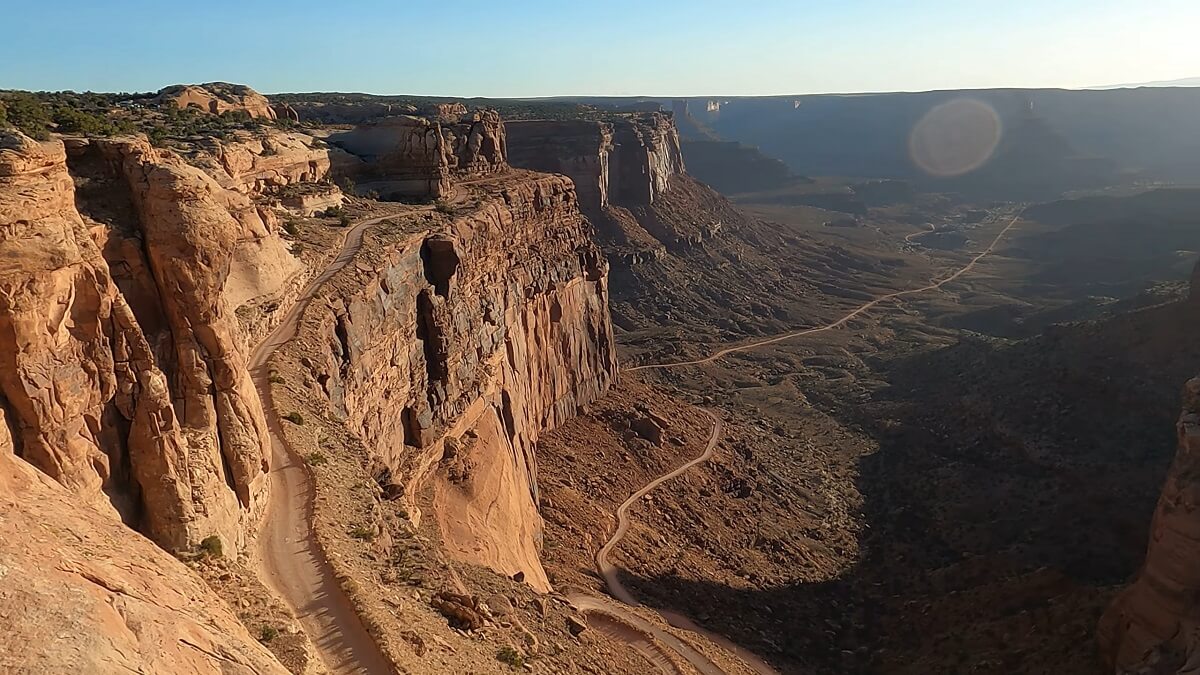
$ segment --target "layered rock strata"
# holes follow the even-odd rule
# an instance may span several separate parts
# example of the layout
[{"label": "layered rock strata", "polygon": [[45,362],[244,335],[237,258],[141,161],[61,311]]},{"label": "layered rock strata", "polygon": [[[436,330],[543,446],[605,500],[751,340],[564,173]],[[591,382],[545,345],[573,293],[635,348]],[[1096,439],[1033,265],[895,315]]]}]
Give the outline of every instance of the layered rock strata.
[{"label": "layered rock strata", "polygon": [[436,116],[426,117],[404,116],[389,117],[364,124],[349,131],[331,135],[329,141],[364,161],[353,176],[361,189],[374,191],[385,197],[414,197],[443,198],[450,195],[455,180],[469,180],[494,174],[507,168],[505,125],[495,111],[480,111],[466,115],[453,124],[443,121],[447,111],[440,109]]},{"label": "layered rock strata", "polygon": [[567,175],[577,183],[582,207],[593,213],[611,204],[627,207],[647,205],[669,189],[672,177],[685,173],[678,135],[670,115],[659,113],[642,113],[601,121],[512,121],[507,123],[511,164],[518,167]]},{"label": "layered rock strata", "polygon": [[457,558],[489,566],[507,574],[520,574],[537,589],[550,589],[538,558],[542,525],[538,509],[535,445],[540,434],[563,422],[606,390],[617,369],[607,305],[607,264],[590,237],[590,227],[578,210],[572,182],[561,177],[516,172],[477,194],[480,205],[444,227],[390,247],[370,282],[347,297],[330,297],[331,306],[320,322],[326,350],[313,370],[335,413],[359,434],[378,462],[377,478],[391,497],[405,500],[408,512],[419,519],[418,491],[434,476],[435,506],[449,553]]}]

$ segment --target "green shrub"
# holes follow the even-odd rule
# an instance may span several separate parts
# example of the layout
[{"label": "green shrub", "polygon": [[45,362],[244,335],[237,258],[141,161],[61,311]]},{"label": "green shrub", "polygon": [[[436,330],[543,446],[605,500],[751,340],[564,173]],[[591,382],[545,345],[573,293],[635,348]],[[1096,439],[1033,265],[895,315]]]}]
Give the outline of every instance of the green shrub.
[{"label": "green shrub", "polygon": [[276,384],[282,384],[286,382],[285,378],[281,376],[278,372],[272,371],[267,378],[269,383]]},{"label": "green shrub", "polygon": [[444,200],[438,200],[435,204],[435,210],[440,213],[447,214],[451,214],[455,212],[454,207],[448,202]]},{"label": "green shrub", "polygon": [[339,225],[342,227],[347,227],[352,223],[351,219],[348,215],[342,214],[339,218]]},{"label": "green shrub", "polygon": [[274,626],[265,625],[260,628],[259,637],[260,642],[269,642],[277,637],[279,632]]},{"label": "green shrub", "polygon": [[496,659],[508,665],[514,669],[518,669],[524,667],[525,663],[524,657],[515,649],[509,646],[505,646],[497,651]]},{"label": "green shrub", "polygon": [[293,237],[297,236],[299,232],[299,227],[298,222],[292,219],[286,219],[283,224],[283,230],[289,235]]},{"label": "green shrub", "polygon": [[49,138],[49,132],[48,128],[51,121],[50,110],[35,95],[25,92],[16,92],[4,96],[5,116],[8,124],[14,126],[27,135],[37,140],[45,140]]},{"label": "green shrub", "polygon": [[306,458],[307,461],[310,466],[321,466],[327,464],[327,458],[320,452],[315,451],[308,454]]},{"label": "green shrub", "polygon": [[293,411],[283,415],[283,419],[284,419],[296,425],[303,425],[304,421],[303,417],[301,413],[297,411]]},{"label": "green shrub", "polygon": [[355,526],[350,532],[350,536],[360,540],[371,541],[374,537],[374,532],[370,529],[363,526]]},{"label": "green shrub", "polygon": [[210,557],[217,558],[223,557],[223,546],[221,538],[216,535],[210,535],[201,541],[199,547],[202,553]]}]

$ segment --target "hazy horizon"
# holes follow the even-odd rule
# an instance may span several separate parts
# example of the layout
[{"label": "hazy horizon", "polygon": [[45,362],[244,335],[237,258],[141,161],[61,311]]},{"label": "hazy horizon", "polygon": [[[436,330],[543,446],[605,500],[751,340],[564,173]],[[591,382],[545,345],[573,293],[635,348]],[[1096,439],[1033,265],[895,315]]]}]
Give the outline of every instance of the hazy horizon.
[{"label": "hazy horizon", "polygon": [[1198,77],[1191,27],[1200,17],[1200,6],[1179,0],[1133,3],[1065,1],[1008,3],[1001,10],[991,3],[932,0],[901,8],[881,0],[857,0],[834,6],[768,0],[749,7],[717,2],[666,2],[650,5],[618,0],[602,7],[564,5],[537,0],[510,7],[471,1],[454,6],[453,13],[433,4],[403,7],[374,0],[356,3],[352,9],[304,0],[283,6],[217,0],[200,6],[177,6],[138,0],[113,6],[71,0],[8,8],[11,33],[0,47],[0,88],[44,90],[153,91],[170,84],[215,81],[241,82],[265,93],[329,91],[464,97],[521,98],[564,96],[759,96],[1005,88],[1096,88]]}]

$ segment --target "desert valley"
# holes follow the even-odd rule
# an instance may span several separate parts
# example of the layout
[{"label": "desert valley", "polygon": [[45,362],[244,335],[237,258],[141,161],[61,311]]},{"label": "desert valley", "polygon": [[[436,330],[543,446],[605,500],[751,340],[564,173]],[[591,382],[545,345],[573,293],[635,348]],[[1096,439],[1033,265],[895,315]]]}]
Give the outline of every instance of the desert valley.
[{"label": "desert valley", "polygon": [[1190,449],[1200,425],[1200,88],[986,90],[850,96],[461,98],[322,93],[262,94],[245,85],[211,81],[138,94],[0,91],[0,643],[2,673],[556,673],[706,675],[873,673],[1085,674],[1194,672],[1200,648],[1200,476]]}]

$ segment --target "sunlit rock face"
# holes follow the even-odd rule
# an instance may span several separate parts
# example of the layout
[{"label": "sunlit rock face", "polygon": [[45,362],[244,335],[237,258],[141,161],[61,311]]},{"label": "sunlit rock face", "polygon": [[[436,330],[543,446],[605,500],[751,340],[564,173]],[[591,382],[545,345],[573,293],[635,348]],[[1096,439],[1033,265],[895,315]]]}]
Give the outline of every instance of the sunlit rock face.
[{"label": "sunlit rock face", "polygon": [[465,114],[453,121],[447,121],[447,116],[461,113],[460,107],[446,106],[425,117],[402,115],[369,121],[351,130],[331,135],[328,141],[360,159],[361,163],[353,168],[352,176],[362,190],[371,190],[385,197],[413,197],[444,198],[451,195],[455,180],[476,179],[503,171],[507,166],[507,156],[505,124],[496,112],[487,110]]},{"label": "sunlit rock face", "polygon": [[[215,534],[236,550],[261,508],[265,489],[266,430],[259,401],[246,372],[246,346],[225,289],[237,253],[250,243],[273,236],[271,227],[246,195],[224,188],[208,173],[137,138],[73,142],[70,155],[61,141],[35,142],[15,132],[1,132],[0,147],[0,333],[7,362],[0,365],[0,402],[16,455],[77,494],[80,501],[111,512],[170,550],[186,550]],[[76,194],[73,172],[90,188]]]},{"label": "sunlit rock face", "polygon": [[541,434],[568,420],[607,390],[618,368],[608,308],[607,263],[591,237],[591,228],[580,212],[570,179],[512,170],[446,226],[417,234],[378,253],[381,261],[361,286],[333,300],[320,320],[321,352],[311,359],[313,380],[322,388],[331,412],[359,435],[379,467],[379,478],[413,518],[421,519],[419,496],[425,485],[434,487],[434,508],[448,552],[454,557],[522,577],[538,590],[549,590],[549,582],[539,560],[542,524],[538,509],[536,444]]}]

